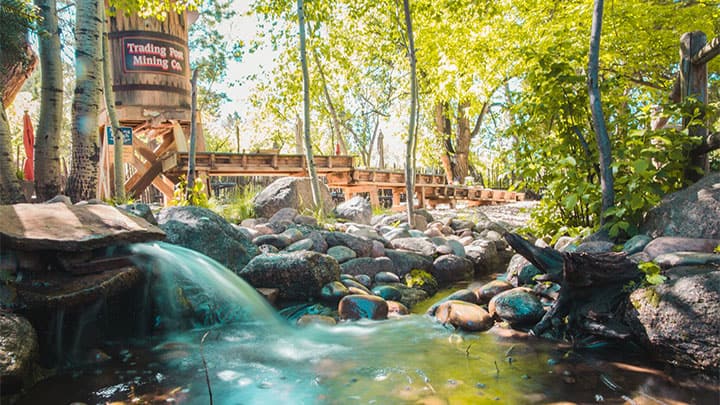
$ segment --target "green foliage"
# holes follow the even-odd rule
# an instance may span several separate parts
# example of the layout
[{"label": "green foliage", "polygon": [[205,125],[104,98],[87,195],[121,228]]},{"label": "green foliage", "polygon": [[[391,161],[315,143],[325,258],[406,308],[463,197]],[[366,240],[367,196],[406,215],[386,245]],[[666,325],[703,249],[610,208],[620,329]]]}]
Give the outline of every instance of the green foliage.
[{"label": "green foliage", "polygon": [[241,188],[234,190],[229,197],[227,202],[220,202],[214,199],[211,200],[213,206],[213,210],[230,222],[239,223],[244,219],[251,218],[255,216],[253,200],[262,189],[252,184],[249,184]]},{"label": "green foliage", "polygon": [[174,192],[174,198],[168,204],[172,206],[196,206],[206,208],[210,208],[207,194],[204,190],[205,186],[204,181],[200,178],[195,179],[193,187],[188,194],[187,189],[187,181],[185,175],[181,176]]},{"label": "green foliage", "polygon": [[714,248],[713,253],[720,253],[720,244]]},{"label": "green foliage", "polygon": [[661,274],[661,268],[656,264],[652,262],[643,262],[638,264],[638,268],[645,276],[645,283],[652,286],[661,284],[665,282],[668,278]]},{"label": "green foliage", "polygon": [[0,28],[0,60],[26,59],[25,52],[25,39],[29,31],[35,28],[35,24],[39,18],[38,15],[38,9],[34,6],[32,1],[24,0],[0,0]]}]

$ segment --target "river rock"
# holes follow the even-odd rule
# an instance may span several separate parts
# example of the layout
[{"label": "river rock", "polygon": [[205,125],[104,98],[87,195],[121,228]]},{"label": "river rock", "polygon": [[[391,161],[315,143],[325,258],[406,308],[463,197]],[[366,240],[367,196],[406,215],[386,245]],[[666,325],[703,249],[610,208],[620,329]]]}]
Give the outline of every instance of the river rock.
[{"label": "river rock", "polygon": [[474,268],[473,264],[470,260],[450,254],[438,257],[433,264],[433,269],[431,273],[438,281],[441,285],[444,284],[459,281],[471,280],[474,273]]},{"label": "river rock", "polygon": [[397,238],[390,241],[394,249],[398,249],[402,250],[409,251],[420,254],[424,256],[434,256],[437,250],[434,244],[430,240],[423,238],[419,238],[414,237],[410,238]]},{"label": "river rock", "polygon": [[694,266],[692,267],[679,267],[668,270],[665,274],[668,278],[663,284],[635,290],[630,296],[631,304],[626,317],[636,336],[640,336],[651,348],[652,353],[664,360],[686,367],[717,371],[720,367],[720,290],[720,269],[716,266]]},{"label": "river rock", "polygon": [[465,257],[473,263],[475,276],[482,276],[502,271],[500,267],[500,262],[495,244],[490,241],[482,240],[481,243],[476,243],[481,241],[476,241],[471,245],[464,247]]},{"label": "river rock", "polygon": [[372,295],[372,293],[365,285],[353,278],[354,279],[341,279],[341,283],[345,285],[348,289],[354,289],[358,291],[361,291],[363,294]]},{"label": "river rock", "polygon": [[372,249],[370,255],[370,257],[376,258],[385,256],[385,247],[383,243],[377,240],[373,240],[372,243]]},{"label": "river rock", "polygon": [[492,298],[496,295],[504,291],[512,289],[513,287],[510,283],[500,280],[494,280],[472,290],[477,295],[477,304],[485,304],[489,303]]},{"label": "river rock", "polygon": [[514,288],[514,289],[502,292],[494,296],[490,301],[488,306],[490,314],[499,318],[507,322],[514,327],[519,326],[532,326],[541,319],[545,312],[542,304],[538,298],[525,288]]},{"label": "river rock", "polygon": [[343,297],[350,294],[348,288],[344,284],[339,281],[333,281],[324,285],[321,290],[321,299],[333,302],[338,302]]},{"label": "river rock", "polygon": [[[339,245],[331,247],[327,250],[327,255],[328,255],[336,259],[341,264],[355,258],[357,256],[355,252],[351,249],[345,246]],[[342,272],[352,274],[358,274],[356,273],[352,273],[345,271]]]},{"label": "river rock", "polygon": [[614,245],[612,242],[604,241],[588,241],[580,244],[575,250],[575,252],[582,253],[599,253],[612,252]]},{"label": "river rock", "polygon": [[462,289],[452,293],[448,296],[433,304],[426,312],[427,315],[434,316],[439,306],[444,303],[448,301],[461,301],[475,304],[477,301],[477,296],[475,292],[469,289]]},{"label": "river rock", "polygon": [[265,254],[256,257],[245,266],[238,274],[249,283],[255,287],[279,288],[281,299],[306,299],[320,296],[322,287],[328,283],[339,279],[340,271],[337,261],[329,256],[309,251],[303,251],[284,254]]},{"label": "river rock", "polygon": [[490,329],[494,323],[492,316],[483,308],[475,304],[462,301],[450,300],[441,304],[437,309],[435,316],[437,320],[443,324],[450,324],[457,328],[468,331],[476,332],[477,331],[484,331]]},{"label": "river rock", "polygon": [[37,363],[39,350],[37,334],[28,320],[12,313],[0,311],[0,394],[4,396],[18,394],[22,389],[31,387],[40,377]]},{"label": "river rock", "polygon": [[[282,208],[293,208],[300,212],[314,209],[310,178],[290,177],[284,177],[276,180],[256,195],[253,200],[254,212],[259,216],[270,218]],[[334,206],[329,190],[326,185],[320,183],[320,192],[324,209],[330,212]]]},{"label": "river rock", "polygon": [[297,215],[294,219],[293,221],[295,224],[316,227],[318,226],[318,222],[317,219],[311,216],[305,215]]},{"label": "river rock", "polygon": [[292,252],[306,250],[312,250],[313,248],[313,240],[309,238],[304,238],[306,239],[301,239],[296,242],[293,243],[284,250],[287,252]]},{"label": "river rock", "polygon": [[221,217],[208,209],[192,206],[166,208],[160,211],[158,218],[159,227],[167,234],[167,241],[202,253],[216,260],[233,271],[237,272],[241,269],[254,257],[258,254],[258,249],[253,243]]},{"label": "river rock", "polygon": [[369,289],[370,288],[371,288],[373,282],[371,277],[365,274],[357,274],[359,275],[355,275],[355,280],[357,281],[365,287]]},{"label": "river rock", "polygon": [[673,253],[668,253],[660,255],[654,258],[652,261],[662,268],[665,269],[682,266],[690,266],[720,264],[720,254],[714,253],[682,252],[675,252]]},{"label": "river rock", "polygon": [[257,246],[265,245],[269,245],[273,246],[279,250],[284,249],[289,246],[291,242],[285,235],[279,234],[271,234],[267,235],[263,235],[256,237],[251,242]]},{"label": "river rock", "polygon": [[308,239],[312,240],[313,243],[312,250],[321,253],[327,253],[328,245],[324,237],[321,233],[316,231],[311,231],[307,236]]},{"label": "river rock", "polygon": [[395,301],[390,300],[386,300],[388,307],[388,316],[400,316],[409,314],[409,310],[403,303]]},{"label": "river rock", "polygon": [[338,312],[341,319],[352,320],[363,318],[378,320],[386,319],[388,314],[388,305],[386,301],[379,297],[371,295],[348,295],[341,300],[338,306]]},{"label": "river rock", "polygon": [[430,272],[433,267],[433,262],[428,258],[416,253],[394,250],[390,249],[386,249],[385,254],[392,262],[394,266],[395,272],[398,276],[403,277],[414,269]]},{"label": "river rock", "polygon": [[373,245],[371,240],[358,237],[341,232],[327,232],[324,237],[329,247],[338,246],[345,246],[353,250],[358,257],[369,257],[372,251]]},{"label": "river rock", "polygon": [[279,253],[280,251],[278,248],[272,245],[268,244],[258,245],[258,250],[260,254],[275,253]]},{"label": "river rock", "polygon": [[649,255],[651,259],[666,253],[681,252],[699,252],[712,253],[715,248],[720,244],[720,239],[704,239],[677,237],[660,237],[653,240],[647,244],[643,251]]},{"label": "river rock", "polygon": [[134,203],[130,204],[125,204],[119,205],[116,207],[132,214],[142,218],[149,223],[158,226],[157,220],[152,212],[150,206],[144,203]]},{"label": "river rock", "polygon": [[622,251],[630,255],[643,251],[646,246],[652,239],[651,237],[643,234],[639,234],[632,237],[624,243]]},{"label": "river rock", "polygon": [[363,274],[372,277],[381,272],[394,272],[395,268],[392,261],[386,257],[373,258],[367,257],[363,257],[361,258],[353,259],[341,264],[341,269],[343,273],[354,275]]},{"label": "river rock", "polygon": [[337,218],[344,219],[356,223],[369,225],[372,217],[372,208],[368,200],[360,196],[356,196],[338,205],[335,209],[334,213]]},{"label": "river rock", "polygon": [[288,320],[290,324],[297,323],[299,319],[305,316],[318,316],[316,315],[334,317],[335,311],[331,308],[325,305],[318,303],[313,304],[299,304],[284,308],[278,312],[280,315]]},{"label": "river rock", "polygon": [[544,274],[535,266],[530,264],[521,268],[517,276],[517,282],[519,286],[535,284],[534,277]]},{"label": "river rock", "polygon": [[399,283],[401,281],[398,275],[392,272],[382,271],[375,274],[374,279],[377,284]]},{"label": "river rock", "polygon": [[58,202],[49,204],[28,204],[0,205],[0,244],[3,250],[12,249],[37,251],[42,250],[68,251],[72,252],[85,251],[112,245],[141,242],[163,239],[165,235],[162,230],[139,217],[105,204],[92,204],[80,206]]},{"label": "river rock", "polygon": [[391,285],[381,285],[373,288],[372,293],[386,300],[399,300],[402,298],[402,294],[400,290]]},{"label": "river rock", "polygon": [[303,327],[315,324],[316,325],[325,325],[332,326],[336,325],[336,321],[333,317],[325,315],[311,314],[305,314],[298,319],[296,323],[298,326]]},{"label": "river rock", "polygon": [[269,224],[287,224],[294,223],[294,219],[298,214],[298,210],[290,207],[280,209],[271,216],[268,221]]},{"label": "river rock", "polygon": [[673,236],[693,238],[720,239],[720,172],[714,172],[707,175],[699,181],[685,189],[676,192],[664,197],[661,203],[646,214],[644,223],[640,227],[641,232],[655,238],[662,236]]}]

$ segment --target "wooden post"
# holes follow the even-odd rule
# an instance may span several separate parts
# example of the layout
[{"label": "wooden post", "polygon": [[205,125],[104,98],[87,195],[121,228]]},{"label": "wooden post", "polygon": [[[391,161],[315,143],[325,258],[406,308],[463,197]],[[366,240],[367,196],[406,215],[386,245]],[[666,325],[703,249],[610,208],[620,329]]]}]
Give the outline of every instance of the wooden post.
[{"label": "wooden post", "polygon": [[189,158],[187,178],[186,197],[187,201],[191,199],[191,195],[195,179],[195,166],[197,130],[197,82],[198,68],[193,71],[191,82],[191,129]]},{"label": "wooden post", "polygon": [[[680,43],[680,93],[681,101],[685,101],[689,97],[694,98],[700,106],[700,115],[694,119],[704,122],[705,118],[705,111],[708,99],[707,92],[707,82],[708,78],[706,62],[696,64],[692,63],[693,57],[701,51],[708,41],[706,35],[699,30],[681,35]],[[686,173],[687,177],[694,181],[698,180],[708,171],[708,161],[706,153],[692,157],[691,165],[699,168],[701,173],[691,170]],[[689,137],[699,137],[705,141],[707,134],[707,127],[703,125],[688,125],[691,117],[685,116],[683,120],[683,126],[687,126]],[[691,113],[691,109],[685,113]]]}]

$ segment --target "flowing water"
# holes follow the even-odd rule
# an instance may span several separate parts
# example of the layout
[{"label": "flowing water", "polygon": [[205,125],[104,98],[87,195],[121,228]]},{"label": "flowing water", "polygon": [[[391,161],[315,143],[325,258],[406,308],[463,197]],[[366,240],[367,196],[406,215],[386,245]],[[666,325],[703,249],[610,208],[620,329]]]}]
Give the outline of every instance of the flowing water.
[{"label": "flowing water", "polygon": [[136,339],[110,339],[98,345],[111,359],[69,368],[39,384],[19,402],[25,404],[80,402],[98,404],[115,402],[209,404],[211,392],[214,404],[346,404],[444,403],[459,404],[490,403],[517,404],[568,401],[580,403],[678,403],[720,404],[717,379],[660,369],[628,348],[581,351],[524,336],[510,337],[495,333],[463,334],[446,328],[421,314],[382,321],[348,322],[334,327],[317,325],[299,329],[289,325],[249,285],[213,260],[188,250],[163,243],[133,245],[138,262],[151,274],[147,306],[152,308],[154,333]]}]

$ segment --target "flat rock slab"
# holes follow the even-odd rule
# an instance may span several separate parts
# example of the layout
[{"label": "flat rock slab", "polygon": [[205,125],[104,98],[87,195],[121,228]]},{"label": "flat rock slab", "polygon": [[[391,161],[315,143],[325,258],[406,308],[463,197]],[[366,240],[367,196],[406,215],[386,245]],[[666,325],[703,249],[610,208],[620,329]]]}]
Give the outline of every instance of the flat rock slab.
[{"label": "flat rock slab", "polygon": [[143,242],[165,238],[165,234],[162,230],[139,217],[127,215],[114,207],[102,204],[94,204],[79,206],[59,202],[47,204],[20,204],[0,206],[0,242],[6,248],[12,248],[20,250],[44,250],[77,251],[90,250],[114,244]]}]

